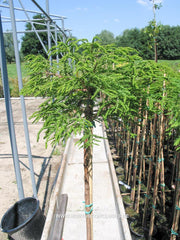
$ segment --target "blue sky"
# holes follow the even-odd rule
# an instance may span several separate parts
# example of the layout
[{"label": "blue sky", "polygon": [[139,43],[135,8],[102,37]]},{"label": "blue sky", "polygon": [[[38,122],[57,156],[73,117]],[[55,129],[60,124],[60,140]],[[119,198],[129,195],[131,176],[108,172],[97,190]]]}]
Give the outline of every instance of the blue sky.
[{"label": "blue sky", "polygon": [[[111,1],[103,0],[88,0],[84,1],[82,0],[76,1],[72,0],[62,1],[51,0],[50,10],[55,13],[61,12],[63,16],[64,15],[69,18],[65,21],[65,25],[73,30],[72,33],[79,38],[88,38],[90,41],[94,35],[98,33],[105,29],[111,31],[116,36],[121,34],[125,29],[136,28],[142,28],[147,25],[150,20],[152,20],[153,16],[152,6],[149,0],[109,0]],[[157,21],[163,24],[174,25],[180,25],[180,0],[163,0],[162,4],[163,6],[161,9],[157,11]],[[56,6],[52,3],[58,2]]]},{"label": "blue sky", "polygon": [[[55,14],[67,17],[65,20],[65,28],[72,30],[72,35],[78,38],[87,38],[90,42],[95,35],[100,33],[104,29],[112,32],[115,37],[123,33],[124,29],[139,28],[144,28],[153,17],[152,5],[149,0],[113,0],[109,1],[105,0],[59,0],[49,0],[49,9],[51,14]],[[165,25],[175,26],[180,25],[180,0],[155,0],[162,2],[162,8],[159,10],[157,10],[157,22],[160,22]],[[38,11],[38,10],[32,2],[31,0],[21,0],[21,1],[26,9],[32,9]],[[44,9],[46,9],[46,0],[36,0],[40,6]],[[25,16],[20,12],[16,12],[16,18],[25,19]],[[1,16],[9,16],[7,10],[1,8]],[[23,30],[25,23],[17,24],[17,28]],[[16,7],[20,7],[18,0],[14,0],[14,4]],[[4,25],[2,29],[10,29],[10,26]],[[57,25],[61,25],[60,21]],[[1,4],[3,0],[0,0]]]}]

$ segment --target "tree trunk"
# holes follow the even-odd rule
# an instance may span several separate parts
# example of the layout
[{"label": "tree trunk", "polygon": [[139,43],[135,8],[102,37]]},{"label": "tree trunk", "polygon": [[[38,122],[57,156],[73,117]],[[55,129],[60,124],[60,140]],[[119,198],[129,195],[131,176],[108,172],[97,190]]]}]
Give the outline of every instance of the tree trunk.
[{"label": "tree trunk", "polygon": [[[87,119],[87,125],[84,130],[84,136],[87,136],[87,138],[84,142],[84,177],[85,197],[85,206],[86,222],[87,240],[93,240],[93,219],[92,215],[93,199],[93,181],[92,183],[93,177],[93,173],[92,154],[92,148],[93,144],[92,140],[93,136],[93,108],[94,104],[92,100],[91,101],[91,96],[93,93],[93,89],[89,89],[88,94],[90,94],[87,99],[87,105],[85,109],[85,119]],[[89,126],[88,122],[89,123],[90,121],[91,125]]]},{"label": "tree trunk", "polygon": [[93,227],[92,208],[93,198],[92,179],[93,175],[92,156],[92,146],[87,146],[89,147],[84,148],[84,174],[85,192],[85,206],[86,222],[87,240],[92,240],[93,238]]},{"label": "tree trunk", "polygon": [[159,61],[158,60],[157,51],[157,39],[155,37],[154,41],[154,45],[155,57],[155,62]]}]

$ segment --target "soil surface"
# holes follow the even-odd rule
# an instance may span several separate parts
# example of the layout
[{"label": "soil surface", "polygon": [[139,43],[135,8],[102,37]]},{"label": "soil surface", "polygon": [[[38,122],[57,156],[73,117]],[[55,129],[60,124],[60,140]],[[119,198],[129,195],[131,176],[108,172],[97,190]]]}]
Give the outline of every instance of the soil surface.
[{"label": "soil surface", "polygon": [[[43,138],[43,133],[40,137],[40,139],[37,143],[37,134],[43,125],[42,121],[36,124],[32,124],[32,120],[29,120],[29,118],[33,112],[37,110],[39,105],[45,100],[39,98],[25,98],[26,109],[28,124],[30,143],[35,175],[36,185],[38,192],[38,198],[40,202],[40,205],[45,215],[47,214],[49,200],[52,189],[61,160],[61,157],[63,150],[59,145],[55,149],[49,144],[47,148],[45,148],[45,141]],[[5,102],[4,99],[0,99],[0,221],[5,213],[19,198],[15,174],[11,147],[6,114]],[[11,99],[11,103],[13,111],[13,117],[19,158],[22,178],[25,197],[32,197],[33,195],[30,172],[29,167],[29,162],[27,152],[24,130],[20,98]],[[4,240],[7,239],[7,234],[0,232],[0,240]]]}]

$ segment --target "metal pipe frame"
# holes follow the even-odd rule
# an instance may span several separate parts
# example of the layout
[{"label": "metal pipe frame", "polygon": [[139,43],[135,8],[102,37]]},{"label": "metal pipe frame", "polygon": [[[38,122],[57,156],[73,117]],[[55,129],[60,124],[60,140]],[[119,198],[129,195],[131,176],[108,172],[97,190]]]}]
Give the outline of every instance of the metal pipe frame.
[{"label": "metal pipe frame", "polygon": [[[17,31],[17,33],[30,33],[35,31],[33,30],[28,30],[24,31]],[[41,32],[46,32],[47,34],[47,30],[36,30],[36,32],[43,33]],[[3,34],[8,34],[13,32],[11,31],[5,31],[7,32],[3,32]],[[64,29],[65,32],[67,31],[67,32],[72,30]],[[55,32],[55,30],[53,29],[50,30],[51,32]],[[59,30],[58,33],[60,33]]]},{"label": "metal pipe frame", "polygon": [[[23,120],[25,136],[27,151],[29,163],[31,179],[32,184],[33,192],[34,197],[37,198],[37,192],[35,179],[34,172],[32,157],[31,150],[29,134],[27,120],[26,109],[25,105],[24,96],[22,95],[20,95],[21,104]],[[16,63],[17,72],[18,78],[19,90],[21,91],[22,87],[23,89],[22,78],[21,68],[20,57],[18,47],[17,33],[15,21],[14,9],[13,0],[9,0],[10,13],[12,21],[11,24],[12,24],[13,36],[14,47]]]},{"label": "metal pipe frame", "polygon": [[[43,10],[35,0],[31,1],[39,8],[41,12],[26,10],[23,6],[21,0],[19,2],[22,8],[15,8],[12,0],[8,0],[9,6],[5,5],[0,5],[0,7],[9,8],[10,10],[13,38],[15,55],[17,72],[18,77],[19,91],[23,88],[21,71],[20,58],[18,47],[17,33],[15,16],[14,12],[15,10],[24,11],[27,17],[27,22],[31,23],[33,30],[32,32],[35,32],[44,49],[47,54],[51,47],[51,32],[55,32],[55,43],[57,46],[57,32],[61,32],[63,36],[63,42],[67,38],[64,27],[64,21],[65,17],[61,17],[57,15],[50,15],[49,12],[48,0],[46,0],[46,9],[47,13]],[[16,143],[15,132],[13,134],[13,122],[11,106],[7,103],[10,103],[10,96],[8,79],[7,74],[7,70],[5,58],[5,55],[2,55],[4,50],[4,54],[5,52],[3,43],[2,38],[3,40],[3,33],[0,32],[2,36],[0,36],[1,54],[0,53],[1,60],[2,76],[4,73],[6,80],[4,86],[5,91],[5,96],[7,99],[6,103],[7,105],[7,116],[9,120],[10,138],[14,160],[14,164],[17,181],[19,197],[20,199],[24,198],[24,194],[22,182],[20,169],[18,156]],[[33,191],[33,195],[37,198],[37,192],[33,166],[31,150],[28,127],[27,122],[27,118],[25,105],[24,96],[20,95],[21,104],[23,119],[24,128],[28,157]],[[31,20],[26,12],[43,14],[48,18],[47,26],[47,30],[36,30],[34,24],[40,24]],[[48,51],[45,47],[38,33],[39,32],[48,32]],[[62,22],[62,29],[58,26],[50,16],[59,18]],[[52,24],[54,25],[54,29],[51,29]],[[50,59],[50,64],[52,64],[52,59]],[[1,27],[2,25],[1,18],[0,20]],[[27,30],[22,32],[28,32]],[[58,58],[57,56],[57,61],[59,61]],[[2,27],[0,30],[2,31]],[[6,69],[6,71],[3,70]]]},{"label": "metal pipe frame", "polygon": [[17,144],[15,134],[15,130],[13,118],[11,101],[10,97],[10,93],[8,79],[7,68],[5,52],[3,35],[1,19],[1,15],[0,18],[0,57],[1,71],[3,86],[4,95],[5,99],[6,112],[8,125],[10,140],[13,158],[13,161],[15,173],[17,184],[19,199],[23,199],[24,197],[24,191],[22,182],[22,178],[20,169],[20,165],[17,147]]},{"label": "metal pipe frame", "polygon": [[[42,14],[42,12],[31,10],[25,9],[26,13],[27,12],[33,13]],[[66,19],[67,19],[67,17],[53,14],[50,14],[50,16],[55,17]],[[14,7],[14,10],[23,11],[25,10],[21,8],[18,8]],[[0,7],[7,8],[9,8],[9,6],[0,4]]]}]

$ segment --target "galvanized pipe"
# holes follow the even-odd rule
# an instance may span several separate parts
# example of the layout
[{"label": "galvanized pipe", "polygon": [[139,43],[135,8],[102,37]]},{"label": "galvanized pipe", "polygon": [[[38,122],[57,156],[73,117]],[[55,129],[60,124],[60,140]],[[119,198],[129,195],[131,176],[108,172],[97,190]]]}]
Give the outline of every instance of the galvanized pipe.
[{"label": "galvanized pipe", "polygon": [[[30,170],[33,193],[34,197],[37,197],[37,192],[35,179],[34,172],[33,164],[32,159],[31,149],[29,137],[29,133],[28,128],[26,111],[24,97],[23,95],[20,95],[21,104],[23,119],[24,129],[26,142],[28,157]],[[22,79],[21,69],[20,58],[18,47],[17,33],[16,28],[15,20],[14,9],[13,0],[9,0],[10,13],[11,17],[11,21],[13,34],[13,38],[15,55],[17,72],[18,78],[19,90],[21,90],[23,88]]]},{"label": "galvanized pipe", "polygon": [[6,59],[4,44],[3,33],[2,28],[1,15],[0,17],[0,57],[1,71],[3,86],[5,101],[6,110],[8,126],[10,139],[11,146],[13,158],[13,160],[17,185],[19,197],[21,199],[25,198],[24,197],[24,193],[21,174],[20,168],[20,165],[18,155],[17,145],[16,141],[14,125],[13,118],[11,102],[10,96],[10,92],[9,87],[7,70]]}]

